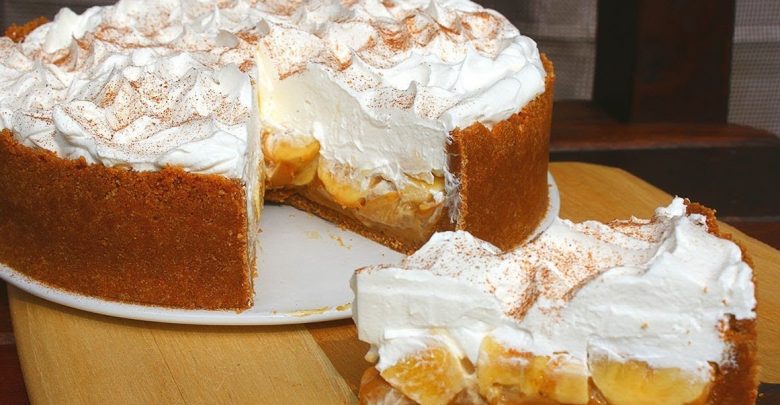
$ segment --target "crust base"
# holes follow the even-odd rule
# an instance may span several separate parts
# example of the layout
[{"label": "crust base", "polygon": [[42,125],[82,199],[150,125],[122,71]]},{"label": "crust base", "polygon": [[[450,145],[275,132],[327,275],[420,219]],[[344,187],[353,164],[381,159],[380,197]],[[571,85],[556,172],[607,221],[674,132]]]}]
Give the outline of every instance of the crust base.
[{"label": "crust base", "polygon": [[[323,204],[319,204],[290,190],[266,190],[265,201],[289,205],[303,211],[308,212],[335,224],[344,229],[352,231],[407,255],[414,253],[421,245],[418,241],[406,238],[390,232],[385,231],[377,227],[368,227],[360,221],[347,215],[343,212],[335,210]],[[442,216],[436,230],[454,229],[447,218]]]}]

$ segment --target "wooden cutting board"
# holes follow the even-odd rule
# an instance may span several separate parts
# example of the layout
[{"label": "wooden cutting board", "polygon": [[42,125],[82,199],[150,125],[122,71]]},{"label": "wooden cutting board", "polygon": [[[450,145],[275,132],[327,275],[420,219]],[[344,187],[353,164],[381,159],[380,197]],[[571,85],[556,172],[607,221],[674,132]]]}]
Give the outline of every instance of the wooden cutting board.
[{"label": "wooden cutting board", "polygon": [[[159,324],[105,317],[60,306],[37,298],[9,286],[10,306],[23,374],[32,403],[80,404],[87,403],[190,404],[210,403],[249,404],[320,404],[355,403],[360,375],[370,365],[362,359],[368,346],[357,340],[354,326],[350,320],[318,324],[274,327],[212,327]],[[562,202],[561,216],[577,221],[588,219],[606,220],[631,216],[649,217],[655,208],[670,202],[669,195],[621,170],[580,163],[558,163],[550,168],[559,186]],[[755,261],[759,299],[759,354],[762,365],[761,381],[780,383],[780,308],[780,252],[725,225],[744,245]]]}]

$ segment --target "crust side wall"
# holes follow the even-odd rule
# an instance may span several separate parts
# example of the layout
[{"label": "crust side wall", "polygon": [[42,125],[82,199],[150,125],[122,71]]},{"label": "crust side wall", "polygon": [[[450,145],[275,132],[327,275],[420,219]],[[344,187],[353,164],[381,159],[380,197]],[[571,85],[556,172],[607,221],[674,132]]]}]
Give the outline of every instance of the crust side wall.
[{"label": "crust side wall", "polygon": [[499,123],[491,130],[479,123],[465,129],[453,131],[453,141],[450,147],[450,168],[460,179],[460,199],[457,228],[468,232],[505,250],[513,248],[524,242],[539,224],[545,215],[549,204],[549,194],[547,178],[549,159],[549,146],[554,84],[555,78],[552,63],[542,54],[542,60],[547,72],[544,92],[524,107],[522,111]]},{"label": "crust side wall", "polygon": [[237,181],[214,175],[196,175],[177,169],[167,169],[157,172],[139,172],[88,164],[83,159],[73,160],[61,159],[51,152],[22,146],[8,130],[0,132],[0,261],[32,278],[58,288],[117,301],[185,308],[226,309],[238,310],[248,308],[252,299],[252,281],[248,272],[246,200],[243,186]]},{"label": "crust side wall", "polygon": [[[755,319],[737,320],[731,317],[724,332],[724,340],[731,345],[732,362],[721,367],[718,371],[714,386],[707,403],[711,405],[722,404],[754,404],[757,398],[759,381],[758,376],[759,369],[757,349],[757,332]],[[698,214],[706,217],[707,228],[710,233],[724,239],[731,240],[739,246],[742,252],[742,259],[753,268],[753,262],[744,247],[729,234],[721,232],[717,222],[714,210],[703,205],[686,200],[687,214]],[[753,282],[755,285],[756,281],[754,272]]]}]

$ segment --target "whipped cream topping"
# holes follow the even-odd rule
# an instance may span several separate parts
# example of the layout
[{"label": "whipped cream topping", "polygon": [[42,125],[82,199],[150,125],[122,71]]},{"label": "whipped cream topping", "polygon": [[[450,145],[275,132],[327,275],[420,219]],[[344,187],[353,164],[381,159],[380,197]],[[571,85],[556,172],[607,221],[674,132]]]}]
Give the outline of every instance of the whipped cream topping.
[{"label": "whipped cream topping", "polygon": [[450,131],[480,122],[489,126],[512,115],[544,90],[545,73],[535,42],[521,35],[502,15],[465,0],[374,1],[314,1],[306,3],[287,18],[270,19],[263,25],[266,35],[260,40],[258,94],[263,121],[273,128],[283,128],[286,135],[312,135],[320,142],[322,158],[359,170],[355,177],[380,176],[397,184],[405,182],[404,174],[432,183],[434,175],[445,175],[447,171],[446,146]]},{"label": "whipped cream topping", "polygon": [[379,370],[420,348],[425,339],[448,340],[476,364],[480,343],[488,334],[508,347],[538,355],[567,354],[585,366],[589,356],[607,356],[618,361],[641,360],[655,367],[676,367],[708,378],[709,362],[725,364],[731,354],[721,335],[730,315],[738,319],[755,319],[755,304],[752,271],[742,259],[740,249],[734,243],[708,233],[703,215],[687,215],[684,200],[676,198],[669,207],[658,209],[652,220],[633,219],[605,224],[593,221],[577,224],[560,219],[534,241],[511,252],[502,253],[495,247],[464,232],[436,234],[423,248],[398,266],[370,267],[357,271],[354,281],[356,299],[353,307],[360,339],[370,343],[380,354]]},{"label": "whipped cream topping", "polygon": [[[49,149],[64,157],[141,170],[156,170],[169,165],[200,173],[214,173],[240,179],[245,171],[248,123],[253,113],[253,83],[259,82],[261,127],[289,127],[291,131],[313,135],[320,141],[325,158],[399,179],[402,172],[428,179],[446,171],[445,143],[449,130],[479,121],[488,125],[506,118],[544,90],[544,71],[534,42],[520,34],[503,16],[465,0],[252,1],[121,0],[114,6],[94,7],[79,15],[63,8],[53,21],[38,28],[19,44],[0,38],[0,127],[11,129],[25,145]],[[263,65],[255,69],[255,53],[259,47]]]},{"label": "whipped cream topping", "polygon": [[6,38],[0,39],[0,127],[11,129],[25,145],[49,149],[66,158],[85,158],[87,162],[145,170],[157,170],[166,166],[177,166],[194,172],[219,174],[240,179],[244,170],[247,132],[253,96],[248,67],[254,53],[254,45],[240,34],[255,27],[243,19],[249,5],[242,3],[223,9],[201,2],[123,0],[114,6],[89,8],[82,16],[62,8],[53,21],[36,29],[19,45]]}]

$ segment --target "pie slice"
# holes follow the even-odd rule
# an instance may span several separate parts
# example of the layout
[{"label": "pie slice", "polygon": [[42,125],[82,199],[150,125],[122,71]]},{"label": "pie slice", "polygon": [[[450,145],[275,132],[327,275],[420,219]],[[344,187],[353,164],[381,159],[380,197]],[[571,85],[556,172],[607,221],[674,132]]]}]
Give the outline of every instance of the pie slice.
[{"label": "pie slice", "polygon": [[712,210],[676,198],[669,207],[659,208],[651,220],[632,219],[607,223],[589,221],[577,224],[560,219],[535,240],[507,253],[462,231],[436,234],[429,243],[398,266],[375,266],[357,270],[353,283],[356,298],[352,308],[360,339],[372,345],[366,359],[377,362],[365,374],[359,395],[363,404],[381,404],[390,398],[425,404],[753,404],[757,388],[755,293],[751,266],[738,245],[719,232]]}]

